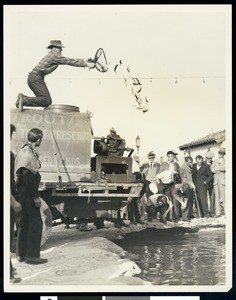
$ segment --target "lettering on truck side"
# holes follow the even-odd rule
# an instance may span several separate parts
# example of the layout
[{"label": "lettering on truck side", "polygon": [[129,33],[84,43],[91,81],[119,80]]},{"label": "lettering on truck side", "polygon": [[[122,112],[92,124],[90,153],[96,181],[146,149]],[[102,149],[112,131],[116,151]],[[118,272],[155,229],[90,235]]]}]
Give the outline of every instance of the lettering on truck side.
[{"label": "lettering on truck side", "polygon": [[34,112],[33,113],[31,112],[28,114],[20,114],[16,112],[11,114],[11,122],[16,123],[35,123],[39,124],[43,123],[49,125],[50,125],[50,118],[52,124],[63,125],[67,124],[67,125],[72,123],[73,119],[75,118],[73,114],[70,118],[70,120],[67,114],[67,116],[51,114],[50,115],[46,112],[42,113],[40,110],[40,113]]}]

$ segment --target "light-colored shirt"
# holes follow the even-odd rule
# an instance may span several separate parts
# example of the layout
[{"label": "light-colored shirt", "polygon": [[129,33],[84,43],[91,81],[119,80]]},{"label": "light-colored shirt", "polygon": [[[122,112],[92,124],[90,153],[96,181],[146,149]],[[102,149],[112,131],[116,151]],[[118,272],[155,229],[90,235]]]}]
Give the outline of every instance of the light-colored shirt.
[{"label": "light-colored shirt", "polygon": [[175,173],[177,173],[177,172],[170,170],[166,170],[156,175],[157,178],[160,179],[163,183],[168,184],[172,182],[173,182],[173,176],[171,176]]},{"label": "light-colored shirt", "polygon": [[169,165],[169,170],[171,171],[175,171],[175,166],[173,161],[173,163],[169,162],[168,161]]},{"label": "light-colored shirt", "polygon": [[39,159],[39,155],[36,151],[34,146],[28,143],[25,143],[19,151],[16,156],[15,163],[15,179],[17,179],[17,171],[21,168],[25,168],[32,172],[34,174],[36,174],[40,168],[41,167],[41,163]]}]

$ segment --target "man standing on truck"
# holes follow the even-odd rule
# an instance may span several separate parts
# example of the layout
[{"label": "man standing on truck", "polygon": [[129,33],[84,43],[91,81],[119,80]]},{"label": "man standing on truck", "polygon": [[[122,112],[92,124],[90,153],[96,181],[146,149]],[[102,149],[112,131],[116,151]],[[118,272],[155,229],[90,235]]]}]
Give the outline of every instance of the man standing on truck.
[{"label": "man standing on truck", "polygon": [[62,56],[61,54],[63,46],[60,40],[52,40],[47,48],[52,50],[36,65],[36,67],[29,73],[27,81],[28,85],[35,95],[35,97],[30,97],[19,93],[16,103],[16,107],[21,111],[23,110],[23,106],[46,107],[50,105],[52,101],[50,94],[44,79],[45,76],[51,73],[60,65],[68,65],[78,67],[87,67],[90,69],[95,67],[95,64],[92,59],[73,59]]},{"label": "man standing on truck", "polygon": [[41,200],[38,189],[41,177],[38,170],[41,166],[38,153],[36,151],[36,147],[40,146],[44,132],[37,128],[33,128],[28,133],[28,142],[22,146],[17,155],[15,161],[15,165],[16,185],[18,192],[18,198],[22,208],[21,217],[19,222],[16,247],[16,253],[19,263],[24,261],[29,264],[39,264],[46,263],[48,259],[40,258],[40,247],[43,227],[40,210]]}]

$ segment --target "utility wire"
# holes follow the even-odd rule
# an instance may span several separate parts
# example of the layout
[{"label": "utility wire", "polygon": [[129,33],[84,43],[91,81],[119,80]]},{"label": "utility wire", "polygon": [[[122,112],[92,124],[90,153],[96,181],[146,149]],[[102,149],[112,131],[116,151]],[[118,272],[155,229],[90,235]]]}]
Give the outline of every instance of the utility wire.
[{"label": "utility wire", "polygon": [[[183,80],[190,79],[200,79],[204,81],[204,80],[209,79],[214,79],[225,78],[225,76],[176,76],[172,77],[137,77],[141,80],[153,80],[157,79],[160,80],[165,79],[178,80],[185,79]],[[75,79],[84,80],[124,80],[124,77],[69,77],[71,78],[65,77],[59,77],[56,79],[67,79],[71,80]],[[126,80],[132,80],[132,79],[128,77]]]}]

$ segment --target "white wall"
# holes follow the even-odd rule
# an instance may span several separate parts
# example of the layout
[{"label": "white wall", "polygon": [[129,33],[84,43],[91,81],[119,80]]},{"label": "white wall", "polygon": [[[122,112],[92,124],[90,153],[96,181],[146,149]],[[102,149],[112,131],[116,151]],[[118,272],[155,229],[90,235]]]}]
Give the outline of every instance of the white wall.
[{"label": "white wall", "polygon": [[[186,151],[191,151],[187,153],[192,157],[195,163],[195,158],[197,155],[201,155],[205,160],[205,154],[209,151],[213,152],[215,154],[213,158],[213,160],[217,158],[218,156],[218,151],[222,143],[213,143],[209,144],[206,144],[197,146]],[[180,151],[181,153],[180,157],[184,157],[184,151]]]}]

